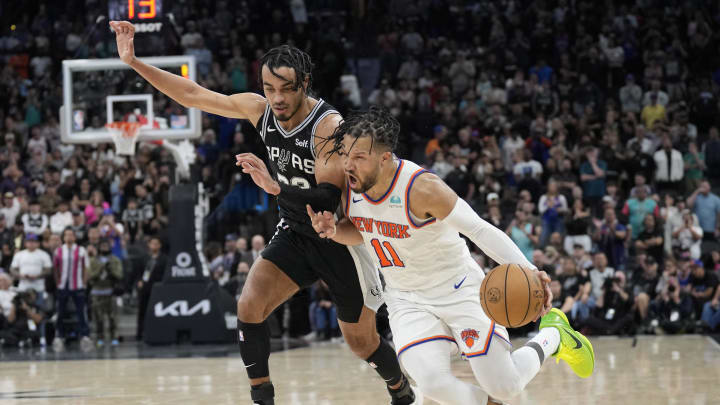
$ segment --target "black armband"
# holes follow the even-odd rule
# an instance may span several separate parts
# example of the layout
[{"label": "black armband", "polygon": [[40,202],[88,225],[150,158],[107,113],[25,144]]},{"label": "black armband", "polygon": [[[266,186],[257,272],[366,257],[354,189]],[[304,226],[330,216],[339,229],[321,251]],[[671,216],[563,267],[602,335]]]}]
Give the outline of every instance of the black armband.
[{"label": "black armband", "polygon": [[325,182],[318,184],[317,188],[305,189],[301,189],[297,187],[283,187],[279,198],[284,198],[295,203],[309,204],[315,212],[324,211],[328,211],[334,213],[339,205],[342,193],[341,189],[330,183]]}]

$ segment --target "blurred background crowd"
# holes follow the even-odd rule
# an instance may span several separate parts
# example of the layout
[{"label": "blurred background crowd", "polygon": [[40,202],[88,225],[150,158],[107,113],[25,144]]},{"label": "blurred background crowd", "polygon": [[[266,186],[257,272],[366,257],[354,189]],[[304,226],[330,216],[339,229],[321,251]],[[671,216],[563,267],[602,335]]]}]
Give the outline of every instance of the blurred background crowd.
[{"label": "blurred background crowd", "polygon": [[[288,42],[309,52],[315,63],[313,92],[345,112],[377,103],[390,109],[403,126],[398,155],[431,168],[488,221],[506,232],[533,263],[553,276],[554,303],[590,334],[671,333],[717,331],[720,321],[720,217],[720,135],[718,131],[720,75],[720,2],[523,0],[480,1],[464,0],[308,0],[213,2],[186,0],[169,4],[171,15],[161,34],[135,44],[139,55],[195,54],[201,85],[226,94],[261,90],[258,84],[259,58],[271,47]],[[2,171],[0,219],[0,342],[21,345],[29,338],[46,344],[51,336],[76,336],[85,345],[115,343],[117,305],[144,308],[153,283],[162,279],[167,245],[168,192],[174,165],[168,153],[154,144],[141,144],[132,159],[114,155],[112,145],[73,145],[60,143],[57,112],[62,100],[61,63],[63,59],[116,57],[114,36],[104,25],[92,26],[107,6],[96,0],[36,1],[0,5],[0,167]],[[203,135],[196,142],[198,158],[194,174],[208,192],[212,210],[206,221],[205,254],[213,277],[233,294],[239,294],[250,266],[271,235],[277,218],[276,204],[235,169],[233,155],[251,151],[265,158],[264,148],[250,123],[203,113]],[[329,338],[337,335],[334,311],[325,287],[319,283],[278,310],[275,332]],[[477,260],[487,271],[495,265],[473,246]]]}]

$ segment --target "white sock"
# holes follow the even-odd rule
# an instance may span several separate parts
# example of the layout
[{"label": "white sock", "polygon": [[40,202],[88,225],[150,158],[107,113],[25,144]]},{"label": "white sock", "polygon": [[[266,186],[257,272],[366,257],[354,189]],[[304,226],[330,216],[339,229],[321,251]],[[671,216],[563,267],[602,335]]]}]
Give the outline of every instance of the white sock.
[{"label": "white sock", "polygon": [[528,343],[533,342],[537,344],[542,350],[544,354],[544,359],[551,357],[557,350],[559,346],[560,342],[560,338],[559,331],[554,327],[546,327],[539,332],[536,336],[531,339]]}]

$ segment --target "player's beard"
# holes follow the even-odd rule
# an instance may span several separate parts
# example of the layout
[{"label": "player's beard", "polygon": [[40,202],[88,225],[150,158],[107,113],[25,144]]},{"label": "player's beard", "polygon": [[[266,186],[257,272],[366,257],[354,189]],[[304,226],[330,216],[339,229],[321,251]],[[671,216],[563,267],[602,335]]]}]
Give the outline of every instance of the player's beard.
[{"label": "player's beard", "polygon": [[[280,114],[276,114],[274,110],[273,109],[273,114],[278,121],[284,122],[288,121],[297,113],[299,109],[302,105],[304,97],[294,106],[294,108],[291,113]],[[288,107],[287,111],[289,111],[293,107],[289,104]]]},{"label": "player's beard", "polygon": [[353,177],[357,180],[357,184],[355,188],[351,188],[353,192],[358,193],[366,193],[370,188],[374,187],[377,182],[380,170],[379,165],[374,172],[367,175],[365,179],[361,179],[356,175],[353,174]]}]

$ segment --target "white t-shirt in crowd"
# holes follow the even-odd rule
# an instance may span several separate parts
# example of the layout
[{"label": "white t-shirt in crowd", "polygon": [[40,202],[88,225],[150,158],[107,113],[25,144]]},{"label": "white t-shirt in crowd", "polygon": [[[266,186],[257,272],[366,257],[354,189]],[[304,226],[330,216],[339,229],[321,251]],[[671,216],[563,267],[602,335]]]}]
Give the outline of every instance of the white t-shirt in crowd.
[{"label": "white t-shirt in crowd", "polygon": [[[43,273],[43,268],[52,268],[52,262],[48,253],[40,249],[33,250],[32,252],[26,249],[20,251],[14,255],[10,268],[18,268],[20,275],[39,276]],[[20,279],[18,287],[18,291],[25,291],[29,289],[33,289],[37,292],[45,292],[45,281],[41,277],[40,279],[32,280]]]},{"label": "white t-shirt in crowd", "polygon": [[12,290],[0,290],[0,311],[5,317],[9,316],[12,306],[12,301],[16,294],[16,292]]}]

